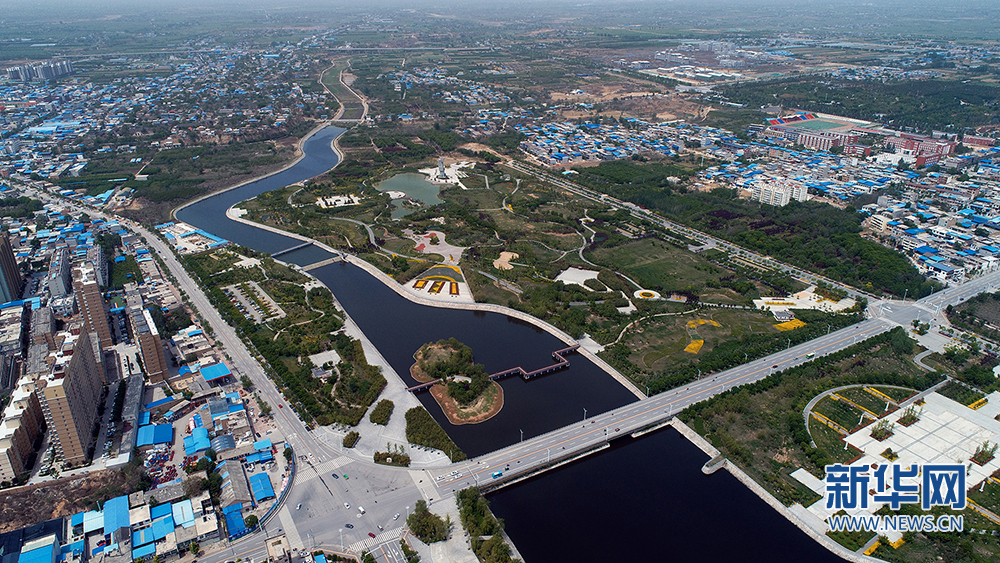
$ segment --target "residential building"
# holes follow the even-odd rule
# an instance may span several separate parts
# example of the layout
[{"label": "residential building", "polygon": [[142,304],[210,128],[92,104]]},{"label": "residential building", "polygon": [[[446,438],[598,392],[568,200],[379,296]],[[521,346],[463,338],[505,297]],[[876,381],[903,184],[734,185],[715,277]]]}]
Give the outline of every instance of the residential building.
[{"label": "residential building", "polygon": [[19,382],[12,393],[10,402],[3,412],[3,417],[0,421],[0,482],[12,481],[27,471],[27,461],[34,450],[34,443],[42,432],[44,421],[42,410],[36,394],[33,379],[24,376]]},{"label": "residential building", "polygon": [[772,180],[753,184],[751,200],[760,202],[767,205],[780,206],[786,206],[791,200],[800,201],[808,201],[808,188],[804,186],[788,182],[783,182]]},{"label": "residential building", "polygon": [[8,302],[20,299],[23,277],[15,259],[12,246],[10,242],[9,233],[3,232],[0,236],[0,302]]},{"label": "residential building", "polygon": [[145,372],[150,382],[154,383],[162,381],[169,377],[163,346],[158,331],[148,310],[139,308],[131,308],[128,315],[130,331],[134,341],[139,347],[140,355]]},{"label": "residential building", "polygon": [[83,262],[72,269],[74,290],[77,296],[77,304],[85,322],[85,331],[97,333],[101,348],[110,348],[113,344],[106,306],[99,284],[95,267],[90,262]]},{"label": "residential building", "polygon": [[62,247],[53,251],[49,261],[49,269],[47,277],[47,284],[51,297],[61,297],[67,295],[70,291],[71,287],[71,283],[69,256],[68,248]]},{"label": "residential building", "polygon": [[95,356],[93,342],[97,337],[96,333],[84,331],[77,335],[67,332],[60,333],[57,337],[59,348],[45,359],[52,371],[37,380],[38,396],[52,443],[58,456],[66,463],[79,463],[85,461],[92,438],[91,432],[96,420],[104,376]]}]

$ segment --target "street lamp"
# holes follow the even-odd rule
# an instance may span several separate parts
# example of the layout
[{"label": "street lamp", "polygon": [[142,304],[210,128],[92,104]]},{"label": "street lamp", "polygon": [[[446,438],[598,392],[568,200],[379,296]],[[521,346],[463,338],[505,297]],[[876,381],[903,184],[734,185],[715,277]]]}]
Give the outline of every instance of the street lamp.
[{"label": "street lamp", "polygon": [[788,340],[788,344],[786,348],[787,349],[785,350],[790,349],[790,338],[786,339]]},{"label": "street lamp", "polygon": [[587,410],[584,406],[583,411],[583,420],[585,421],[587,417]]},{"label": "street lamp", "polygon": [[520,433],[520,441],[523,442],[523,429],[519,429]]},{"label": "street lamp", "polygon": [[341,547],[343,550],[344,545],[343,544],[343,528],[341,528],[339,529],[341,540]]}]

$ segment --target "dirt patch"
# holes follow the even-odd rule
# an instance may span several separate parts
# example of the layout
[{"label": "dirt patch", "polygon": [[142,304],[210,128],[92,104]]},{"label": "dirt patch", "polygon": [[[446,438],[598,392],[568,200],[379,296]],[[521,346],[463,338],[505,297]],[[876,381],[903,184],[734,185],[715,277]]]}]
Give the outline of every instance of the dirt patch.
[{"label": "dirt patch", "polygon": [[[503,406],[504,400],[502,387],[494,381],[487,390],[480,395],[477,400],[468,405],[461,405],[447,393],[447,386],[441,382],[430,388],[430,392],[450,422],[455,425],[476,424],[486,421],[499,413]],[[427,361],[431,363],[447,359],[451,354],[451,350],[444,346],[433,344],[424,347],[414,355],[416,362],[410,367],[410,375],[419,382],[424,383],[436,380],[420,368],[421,361]]]},{"label": "dirt patch", "polygon": [[473,403],[467,406],[461,406],[447,394],[447,389],[442,383],[431,387],[430,392],[450,422],[455,425],[476,424],[486,421],[499,413],[503,406],[503,389],[497,382],[492,382],[491,387],[486,391]]},{"label": "dirt patch", "polygon": [[134,492],[138,479],[138,469],[126,467],[121,470],[107,470],[94,472],[81,477],[70,477],[44,483],[0,491],[0,534],[52,519],[67,516],[95,508],[95,502],[102,503],[111,498]]}]

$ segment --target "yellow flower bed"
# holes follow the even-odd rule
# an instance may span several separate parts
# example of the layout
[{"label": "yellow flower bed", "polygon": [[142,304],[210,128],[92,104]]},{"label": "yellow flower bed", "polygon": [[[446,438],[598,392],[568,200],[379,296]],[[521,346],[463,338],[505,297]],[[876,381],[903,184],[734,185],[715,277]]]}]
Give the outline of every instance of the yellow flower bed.
[{"label": "yellow flower bed", "polygon": [[694,340],[689,344],[685,347],[684,351],[693,354],[697,354],[700,350],[704,344],[704,340]]},{"label": "yellow flower bed", "polygon": [[780,331],[790,331],[804,326],[807,324],[802,321],[798,319],[793,319],[793,320],[773,325]]}]

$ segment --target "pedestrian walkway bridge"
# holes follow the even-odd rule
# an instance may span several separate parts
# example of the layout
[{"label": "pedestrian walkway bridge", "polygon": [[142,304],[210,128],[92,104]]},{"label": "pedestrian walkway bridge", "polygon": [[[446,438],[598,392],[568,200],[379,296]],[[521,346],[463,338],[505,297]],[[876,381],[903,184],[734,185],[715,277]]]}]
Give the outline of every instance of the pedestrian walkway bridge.
[{"label": "pedestrian walkway bridge", "polygon": [[[525,380],[529,380],[568,367],[570,363],[565,356],[576,351],[580,346],[578,343],[565,348],[553,351],[551,355],[556,362],[547,366],[529,371],[524,370],[520,365],[512,368],[494,373],[489,375],[489,379],[494,380],[498,380],[510,376],[519,375]],[[419,384],[408,388],[407,390],[414,393],[427,390],[441,381],[435,380],[428,382]]]}]

